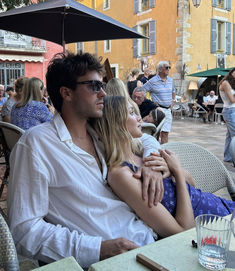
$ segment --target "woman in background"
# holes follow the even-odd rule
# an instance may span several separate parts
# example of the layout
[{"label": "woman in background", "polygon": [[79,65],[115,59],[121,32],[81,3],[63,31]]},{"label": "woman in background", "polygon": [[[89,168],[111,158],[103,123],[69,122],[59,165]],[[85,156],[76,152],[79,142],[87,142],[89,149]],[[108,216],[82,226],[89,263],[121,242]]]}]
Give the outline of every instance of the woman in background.
[{"label": "woman in background", "polygon": [[230,145],[232,137],[235,136],[235,67],[220,81],[219,86],[219,90],[221,98],[222,99],[224,104],[222,113],[224,119],[226,123],[227,129],[225,144],[224,155],[224,161],[227,162],[232,162],[232,156],[230,150]]},{"label": "woman in background", "polygon": [[17,104],[13,105],[11,112],[11,123],[16,125],[25,130],[44,122],[51,121],[54,115],[49,111],[53,111],[53,106],[48,106],[42,102],[44,86],[42,81],[36,77],[32,77],[26,81],[23,87],[23,92],[21,100]]},{"label": "woman in background", "polygon": [[15,82],[15,95],[10,96],[7,101],[3,106],[2,111],[2,117],[3,121],[11,123],[11,111],[14,104],[19,102],[21,99],[22,95],[22,91],[24,84],[28,78],[26,77],[22,76],[18,78],[17,78]]}]

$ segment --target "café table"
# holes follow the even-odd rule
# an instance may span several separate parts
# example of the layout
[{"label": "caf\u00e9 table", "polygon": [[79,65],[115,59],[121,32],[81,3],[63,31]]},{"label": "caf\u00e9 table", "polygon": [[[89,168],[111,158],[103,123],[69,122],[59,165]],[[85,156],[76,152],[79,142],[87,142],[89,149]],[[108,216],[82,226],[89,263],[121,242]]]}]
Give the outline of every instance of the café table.
[{"label": "caf\u00e9 table", "polygon": [[[192,247],[192,240],[196,240],[196,229],[192,227],[192,229],[179,233],[163,239],[157,241],[151,244],[127,252],[102,261],[96,263],[91,266],[88,271],[123,271],[121,270],[130,271],[138,271],[151,270],[136,261],[136,255],[140,253],[161,265],[171,271],[205,271],[206,269],[201,266],[198,261],[197,249]],[[235,270],[235,238],[231,235],[230,250],[230,256],[231,255],[229,263],[232,264],[233,268],[227,268],[223,270],[226,271]]]}]

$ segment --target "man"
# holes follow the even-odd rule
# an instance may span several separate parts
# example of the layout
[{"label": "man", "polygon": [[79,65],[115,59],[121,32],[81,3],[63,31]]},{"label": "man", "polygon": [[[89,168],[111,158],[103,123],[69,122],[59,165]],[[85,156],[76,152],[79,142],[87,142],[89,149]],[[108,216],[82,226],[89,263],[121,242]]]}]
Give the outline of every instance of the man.
[{"label": "man", "polygon": [[206,98],[205,104],[208,109],[209,109],[208,118],[209,123],[211,120],[211,116],[213,115],[214,109],[215,104],[217,99],[218,99],[218,96],[216,96],[214,91],[212,89],[209,94]]},{"label": "man", "polygon": [[[11,174],[8,189],[8,208],[10,228],[19,253],[48,263],[69,256],[74,256],[81,266],[88,267],[95,262],[155,241],[151,230],[140,220],[139,220],[128,206],[114,195],[106,182],[107,168],[101,151],[103,147],[97,135],[89,124],[88,119],[102,117],[103,99],[106,94],[102,80],[103,68],[99,61],[89,53],[76,55],[59,55],[49,64],[47,74],[47,90],[53,104],[57,111],[52,122],[48,122],[34,127],[25,132],[12,151],[10,163],[11,167]],[[152,183],[151,190],[155,190]]]},{"label": "man", "polygon": [[[141,116],[144,121],[153,123],[157,126],[161,120],[165,117],[165,114],[160,110],[162,109],[156,110],[158,107],[155,103],[150,100],[145,98],[145,91],[143,87],[136,87],[133,92],[132,97],[133,101],[138,105],[140,112]],[[150,118],[153,115],[149,113],[153,111],[155,111],[154,114],[155,118]]]},{"label": "man", "polygon": [[139,80],[143,83],[141,84],[145,84],[148,80],[150,73],[150,69],[149,68],[145,68],[144,71],[144,76]]},{"label": "man", "polygon": [[161,144],[167,143],[168,141],[168,135],[171,129],[172,122],[172,118],[171,109],[174,103],[175,97],[175,90],[173,82],[173,80],[169,75],[170,66],[169,62],[165,61],[160,61],[157,66],[157,75],[153,77],[146,83],[143,86],[146,92],[150,92],[151,96],[153,102],[159,106],[165,114],[165,121],[163,127],[162,127],[160,136],[161,138]]}]

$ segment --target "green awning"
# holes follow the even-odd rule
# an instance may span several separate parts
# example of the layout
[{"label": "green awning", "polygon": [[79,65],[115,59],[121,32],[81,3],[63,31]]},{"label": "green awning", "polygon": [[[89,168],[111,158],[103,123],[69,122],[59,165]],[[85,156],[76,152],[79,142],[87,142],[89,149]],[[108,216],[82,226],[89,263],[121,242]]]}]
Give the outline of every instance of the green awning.
[{"label": "green awning", "polygon": [[227,75],[227,73],[233,68],[222,69],[224,68],[213,68],[215,69],[211,69],[200,72],[189,74],[186,76],[199,77],[210,77],[223,76]]}]

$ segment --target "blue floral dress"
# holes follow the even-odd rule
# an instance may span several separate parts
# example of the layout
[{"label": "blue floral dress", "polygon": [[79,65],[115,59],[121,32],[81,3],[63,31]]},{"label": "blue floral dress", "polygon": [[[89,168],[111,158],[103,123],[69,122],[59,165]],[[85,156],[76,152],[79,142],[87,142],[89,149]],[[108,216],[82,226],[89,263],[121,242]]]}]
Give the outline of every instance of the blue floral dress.
[{"label": "blue floral dress", "polygon": [[20,107],[16,107],[16,103],[12,108],[11,113],[11,123],[25,130],[42,123],[50,121],[53,119],[53,116],[44,103],[37,101],[32,101],[30,102],[24,106]]},{"label": "blue floral dress", "polygon": [[[231,214],[235,208],[235,202],[218,197],[211,193],[203,192],[199,189],[197,189],[187,183],[187,187],[190,197],[194,214],[194,218],[202,214],[212,214],[221,216],[225,216]],[[175,181],[174,183],[170,177],[163,180],[164,188],[164,196],[161,204],[174,216],[176,212],[177,197],[176,192],[176,186]],[[128,166],[133,172],[137,172],[138,168],[128,162],[123,162],[122,166]]]}]

